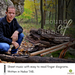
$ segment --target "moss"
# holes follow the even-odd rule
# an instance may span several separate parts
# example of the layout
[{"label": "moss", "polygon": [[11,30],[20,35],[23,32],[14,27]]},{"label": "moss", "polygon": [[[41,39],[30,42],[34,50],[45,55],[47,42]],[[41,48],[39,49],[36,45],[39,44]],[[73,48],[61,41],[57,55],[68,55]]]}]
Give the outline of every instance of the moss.
[{"label": "moss", "polygon": [[[67,51],[64,57],[65,59],[69,59],[70,57],[70,59],[75,58],[75,55],[74,55]],[[52,53],[50,54],[54,57],[59,57],[60,54],[62,50],[58,51]]]}]

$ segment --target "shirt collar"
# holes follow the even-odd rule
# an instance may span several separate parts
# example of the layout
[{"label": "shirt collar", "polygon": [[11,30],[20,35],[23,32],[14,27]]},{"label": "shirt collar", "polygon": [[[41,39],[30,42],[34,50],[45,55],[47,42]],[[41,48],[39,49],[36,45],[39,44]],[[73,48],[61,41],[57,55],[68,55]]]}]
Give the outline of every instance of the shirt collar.
[{"label": "shirt collar", "polygon": [[2,21],[4,25],[6,25],[11,24],[7,22],[6,17],[6,15],[3,19],[3,21]]}]

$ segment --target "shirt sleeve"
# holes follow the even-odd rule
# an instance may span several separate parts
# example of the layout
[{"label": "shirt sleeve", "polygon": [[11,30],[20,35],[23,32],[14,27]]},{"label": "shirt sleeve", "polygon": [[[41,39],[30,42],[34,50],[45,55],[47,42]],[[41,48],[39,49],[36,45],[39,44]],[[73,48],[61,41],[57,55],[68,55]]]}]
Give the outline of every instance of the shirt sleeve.
[{"label": "shirt sleeve", "polygon": [[0,21],[0,42],[5,42],[9,44],[13,43],[12,42],[12,40],[11,39],[4,36],[3,33],[2,23]]},{"label": "shirt sleeve", "polygon": [[15,18],[15,20],[16,29],[19,33],[19,34],[23,32],[23,29],[19,24]]}]

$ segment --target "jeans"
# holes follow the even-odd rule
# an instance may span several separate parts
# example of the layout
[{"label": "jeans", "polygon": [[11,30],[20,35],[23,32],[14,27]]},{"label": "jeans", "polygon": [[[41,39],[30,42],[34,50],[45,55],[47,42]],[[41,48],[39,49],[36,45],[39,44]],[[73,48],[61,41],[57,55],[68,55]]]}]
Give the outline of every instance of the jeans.
[{"label": "jeans", "polygon": [[[0,53],[3,52],[7,52],[9,50],[10,46],[8,43],[0,43]],[[19,47],[23,39],[24,35],[23,33],[22,33],[18,35],[18,40],[16,41],[19,45]],[[11,52],[11,54],[17,53],[18,47],[16,50],[15,47],[12,47]]]}]

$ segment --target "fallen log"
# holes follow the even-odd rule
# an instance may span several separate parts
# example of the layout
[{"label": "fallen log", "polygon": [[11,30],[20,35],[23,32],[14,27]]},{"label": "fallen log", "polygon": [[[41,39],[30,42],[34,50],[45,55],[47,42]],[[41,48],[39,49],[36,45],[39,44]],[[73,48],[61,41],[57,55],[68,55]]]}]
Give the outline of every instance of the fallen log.
[{"label": "fallen log", "polygon": [[66,37],[62,36],[63,37],[54,37],[54,41],[58,41],[63,42],[68,41],[66,42],[70,41],[70,37]]},{"label": "fallen log", "polygon": [[53,39],[54,39],[54,36],[52,35],[45,34],[41,34],[41,38]]},{"label": "fallen log", "polygon": [[[30,56],[34,56],[42,53],[50,51],[58,48],[58,50],[61,49],[63,49],[67,47],[71,46],[75,44],[75,41],[71,42],[67,42],[56,46],[53,46],[53,47],[42,50],[35,52],[30,54]],[[59,49],[59,47],[60,47],[60,48]]]},{"label": "fallen log", "polygon": [[44,45],[46,45],[46,47],[50,47],[56,45],[56,43],[51,42],[43,40],[38,40],[40,39],[36,40],[33,40],[35,39],[29,36],[25,36],[27,37],[25,39],[29,41],[30,43],[35,44],[35,45],[39,43],[40,45],[40,43]]},{"label": "fallen log", "polygon": [[53,52],[55,52],[64,48],[66,47],[64,46],[62,46],[60,47],[47,52],[40,54],[40,56],[43,56],[49,54]]},{"label": "fallen log", "polygon": [[57,58],[46,57],[34,56],[26,58],[24,57],[19,56],[18,58],[18,56],[16,57],[3,54],[0,54],[0,59],[4,61],[10,62],[21,63],[75,63],[75,60],[70,60]]},{"label": "fallen log", "polygon": [[36,29],[32,29],[31,28],[30,33],[34,33],[38,34],[38,30]]},{"label": "fallen log", "polygon": [[31,29],[30,32],[31,34],[31,32],[34,33],[41,35],[41,34],[45,34],[57,36],[62,36],[62,35],[51,30],[39,29]]},{"label": "fallen log", "polygon": [[41,40],[40,39],[39,43],[46,45],[50,47],[51,46],[50,42]]},{"label": "fallen log", "polygon": [[[29,37],[31,37],[30,40],[27,36],[26,39],[28,38],[28,42],[29,41],[33,43],[36,43],[34,41],[38,41],[38,42],[43,40],[57,45],[57,44],[61,44],[62,43],[71,41],[71,38],[67,36],[63,36],[60,34],[54,32],[50,30],[40,29],[32,29],[31,28]],[[45,42],[42,42],[42,45],[44,43],[45,45]],[[33,39],[33,42],[32,40]]]},{"label": "fallen log", "polygon": [[30,53],[35,52],[39,50],[40,50],[40,46],[38,45],[36,45],[33,49],[28,52]]},{"label": "fallen log", "polygon": [[26,36],[26,38],[24,38],[30,42],[30,43],[35,44],[39,43],[39,40],[35,40],[31,37],[30,36]]},{"label": "fallen log", "polygon": [[31,36],[37,38],[35,39],[40,39],[42,37],[39,35],[31,32],[30,35]]}]

